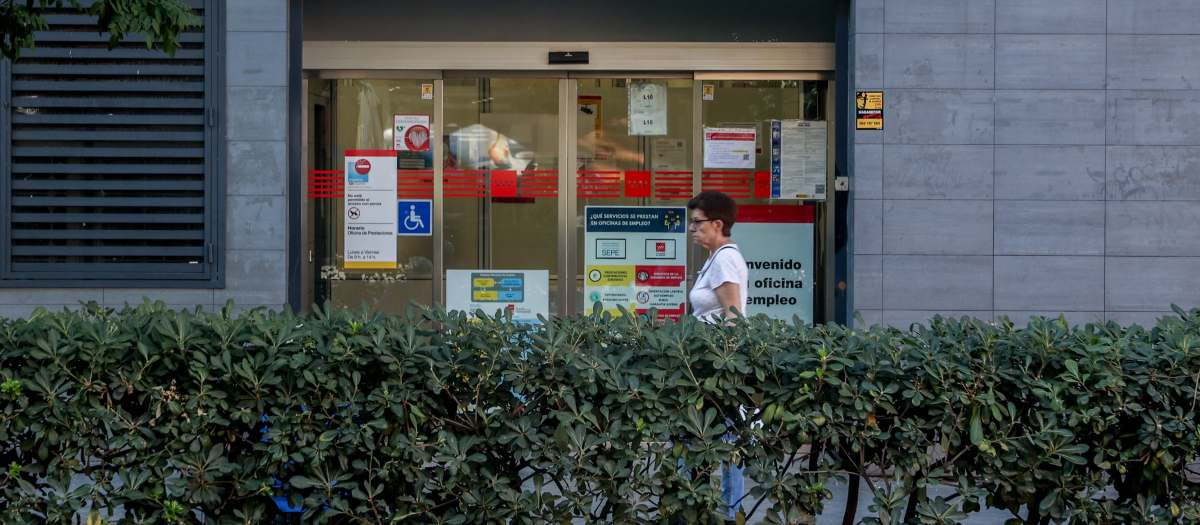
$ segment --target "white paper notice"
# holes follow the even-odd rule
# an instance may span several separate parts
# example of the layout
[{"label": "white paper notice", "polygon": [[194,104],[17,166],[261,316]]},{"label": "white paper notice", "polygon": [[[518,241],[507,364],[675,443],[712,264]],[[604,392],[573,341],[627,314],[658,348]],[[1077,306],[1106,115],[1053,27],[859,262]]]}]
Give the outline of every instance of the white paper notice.
[{"label": "white paper notice", "polygon": [[752,129],[734,128],[704,128],[704,168],[754,169],[755,165],[756,141],[756,131]]},{"label": "white paper notice", "polygon": [[687,158],[686,143],[684,140],[668,139],[656,139],[654,142],[653,165],[653,170],[657,172],[687,171]]},{"label": "white paper notice", "polygon": [[667,88],[666,84],[641,83],[632,83],[628,85],[629,107],[629,136],[658,136],[667,135]]},{"label": "white paper notice", "polygon": [[772,122],[772,133],[779,132],[778,159],[777,166],[772,166],[773,177],[778,177],[778,190],[772,188],[773,198],[825,199],[827,191],[827,121],[809,121],[785,120]]},{"label": "white paper notice", "polygon": [[431,134],[430,129],[430,115],[414,115],[396,114],[394,118],[393,136],[394,150],[399,151],[429,151]]},{"label": "white paper notice", "polygon": [[394,269],[397,265],[397,157],[393,150],[346,150],[344,237],[344,267],[350,269]]}]

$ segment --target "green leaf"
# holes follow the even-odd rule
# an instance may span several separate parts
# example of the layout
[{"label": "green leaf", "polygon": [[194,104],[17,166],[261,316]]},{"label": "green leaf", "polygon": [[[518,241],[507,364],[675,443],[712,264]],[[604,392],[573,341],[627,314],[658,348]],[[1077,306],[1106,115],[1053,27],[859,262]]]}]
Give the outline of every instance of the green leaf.
[{"label": "green leaf", "polygon": [[969,436],[972,444],[978,445],[983,442],[984,439],[981,418],[978,408],[976,408],[970,422]]}]

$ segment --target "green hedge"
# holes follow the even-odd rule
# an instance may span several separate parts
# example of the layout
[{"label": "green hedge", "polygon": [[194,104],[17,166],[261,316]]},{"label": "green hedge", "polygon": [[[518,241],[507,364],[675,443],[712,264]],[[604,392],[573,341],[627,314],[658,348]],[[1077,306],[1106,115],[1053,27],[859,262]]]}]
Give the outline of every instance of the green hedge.
[{"label": "green hedge", "polygon": [[275,516],[274,495],[306,509],[304,523],[571,523],[712,523],[721,512],[720,464],[728,459],[745,465],[747,484],[758,483],[741,503],[745,515],[767,508],[766,523],[800,523],[822,513],[832,482],[856,484],[865,475],[876,481],[874,503],[867,524],[954,523],[985,505],[1014,512],[1014,523],[1159,523],[1200,521],[1198,499],[1196,410],[1200,388],[1200,309],[1162,320],[1154,329],[1097,324],[1070,329],[1062,319],[1036,320],[1027,326],[935,318],[930,328],[850,330],[837,325],[809,326],[757,318],[726,328],[691,321],[663,325],[581,316],[535,328],[504,320],[412,308],[405,316],[345,311],[305,317],[288,313],[174,312],[150,303],[115,313],[88,304],[81,313],[36,312],[31,319],[0,322],[0,466],[0,522],[14,524],[109,520],[109,509],[123,509],[122,523],[265,523]]}]

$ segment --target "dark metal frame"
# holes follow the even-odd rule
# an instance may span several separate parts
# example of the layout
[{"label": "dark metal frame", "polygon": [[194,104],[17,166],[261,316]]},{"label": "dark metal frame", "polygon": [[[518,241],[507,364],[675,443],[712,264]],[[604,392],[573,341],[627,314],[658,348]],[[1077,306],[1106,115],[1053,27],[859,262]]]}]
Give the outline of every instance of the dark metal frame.
[{"label": "dark metal frame", "polygon": [[[0,229],[0,288],[39,288],[62,287],[93,288],[225,288],[226,160],[225,121],[224,114],[226,106],[225,55],[226,0],[205,0],[205,86],[206,116],[210,125],[205,126],[205,236],[212,248],[211,259],[202,277],[181,273],[178,278],[131,279],[92,277],[86,279],[40,278],[23,273],[15,276],[11,268],[12,168],[11,61],[4,60],[0,66],[0,98],[3,104],[0,120],[0,210],[5,226]],[[137,263],[127,263],[121,274],[133,275],[141,272]]]},{"label": "dark metal frame", "polygon": [[301,304],[303,293],[304,266],[303,249],[304,193],[302,167],[302,144],[304,120],[303,110],[307,95],[303,89],[302,75],[303,23],[303,0],[289,0],[288,19],[288,144],[287,183],[288,208],[287,273],[287,302],[295,312],[303,311],[305,306]]},{"label": "dark metal frame", "polygon": [[[854,114],[850,107],[854,98],[851,93],[855,89],[850,67],[850,28],[853,18],[851,0],[838,0],[836,6],[835,50],[836,55],[835,70],[835,114],[828,119],[837,123],[835,130],[835,164],[832,176],[854,177],[850,168],[853,157],[853,144]],[[830,199],[835,202],[835,212],[833,228],[835,232],[833,245],[835,249],[833,268],[835,286],[830,289],[835,296],[831,321],[847,325],[852,318],[854,310],[852,273],[853,267],[853,227],[854,197],[851,191],[834,191]]]}]

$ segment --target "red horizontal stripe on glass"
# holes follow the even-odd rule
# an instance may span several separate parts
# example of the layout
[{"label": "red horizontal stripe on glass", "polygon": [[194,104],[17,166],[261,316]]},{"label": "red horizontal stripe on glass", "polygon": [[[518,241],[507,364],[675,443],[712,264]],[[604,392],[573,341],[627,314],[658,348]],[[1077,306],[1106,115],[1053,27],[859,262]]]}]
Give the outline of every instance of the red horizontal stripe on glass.
[{"label": "red horizontal stripe on glass", "polygon": [[309,171],[308,174],[313,175],[317,175],[338,174],[343,174],[344,176],[344,171],[321,171]]},{"label": "red horizontal stripe on glass", "polygon": [[747,204],[738,206],[737,222],[756,223],[813,223],[815,219],[815,206],[811,205],[753,205]]},{"label": "red horizontal stripe on glass", "polygon": [[750,175],[753,173],[749,171],[705,171],[701,173],[704,175]]}]

